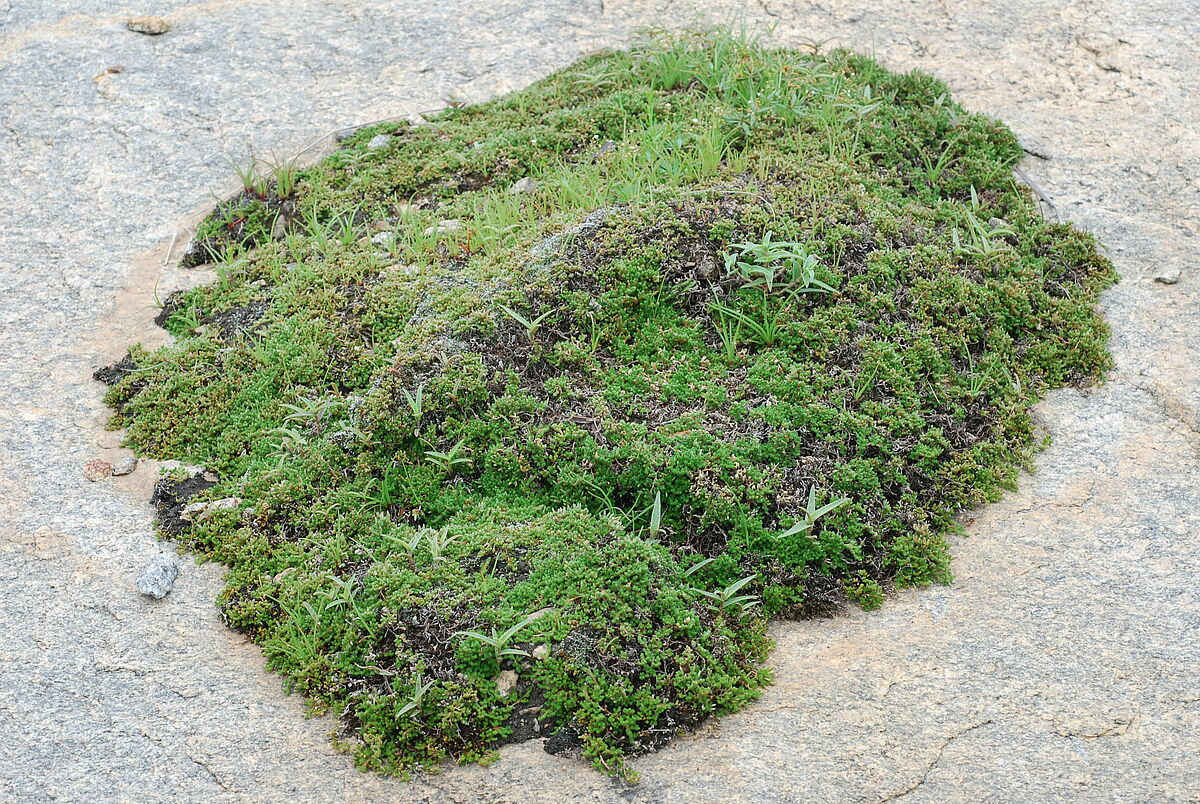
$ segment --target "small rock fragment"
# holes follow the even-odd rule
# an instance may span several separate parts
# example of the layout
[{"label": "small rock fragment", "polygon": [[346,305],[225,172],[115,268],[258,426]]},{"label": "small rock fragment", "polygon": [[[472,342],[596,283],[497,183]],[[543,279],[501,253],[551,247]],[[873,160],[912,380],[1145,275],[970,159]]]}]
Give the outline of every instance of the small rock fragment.
[{"label": "small rock fragment", "polygon": [[210,503],[203,501],[185,505],[179,515],[180,519],[190,522],[196,521],[198,517],[206,511]]},{"label": "small rock fragment", "polygon": [[537,182],[531,177],[524,177],[514,183],[509,190],[509,194],[528,194],[534,192],[537,188]]},{"label": "small rock fragment", "polygon": [[988,224],[989,228],[993,231],[1000,229],[1008,228],[1009,226],[1008,222],[1004,219],[999,217],[993,217],[989,219]]},{"label": "small rock fragment", "polygon": [[502,697],[506,697],[516,688],[519,678],[517,673],[512,670],[505,670],[500,673],[496,680],[498,692]]},{"label": "small rock fragment", "polygon": [[377,134],[367,143],[367,149],[373,151],[381,149],[386,146],[387,146],[391,139],[390,135],[384,134]]},{"label": "small rock fragment", "polygon": [[533,659],[537,661],[543,660],[549,656],[549,646],[543,644],[536,647],[531,653]]},{"label": "small rock fragment", "polygon": [[461,221],[457,219],[448,219],[439,221],[437,225],[426,228],[423,233],[426,237],[435,234],[445,233],[459,231],[462,227]]},{"label": "small rock fragment", "polygon": [[85,476],[89,481],[96,482],[104,479],[113,473],[114,469],[113,465],[107,461],[97,458],[93,458],[83,464],[83,471]]},{"label": "small rock fragment", "polygon": [[370,240],[373,245],[380,247],[388,247],[394,239],[395,236],[393,232],[387,231],[382,231],[371,236]]},{"label": "small rock fragment", "polygon": [[112,471],[113,476],[123,476],[133,473],[136,469],[139,463],[138,458],[131,456],[127,456],[116,463]]},{"label": "small rock fragment", "polygon": [[130,31],[147,35],[155,36],[163,34],[167,32],[171,29],[171,25],[164,17],[153,15],[146,15],[127,19],[126,26]]},{"label": "small rock fragment", "polygon": [[272,227],[271,237],[275,240],[281,240],[286,236],[287,230],[287,220],[285,216],[281,214],[276,217]]},{"label": "small rock fragment", "polygon": [[[204,508],[195,515],[194,521],[201,522],[208,520],[215,514],[222,511],[236,510],[242,503],[242,499],[237,497],[230,497],[221,499],[207,503],[197,503],[193,505],[204,505]],[[193,507],[190,505],[184,508],[185,514],[188,508]]]},{"label": "small rock fragment", "polygon": [[719,267],[716,259],[711,253],[705,253],[701,257],[696,266],[696,275],[706,281],[716,281],[719,277]]},{"label": "small rock fragment", "polygon": [[1173,285],[1178,283],[1181,278],[1181,270],[1173,270],[1160,273],[1154,277],[1154,282],[1166,285]]},{"label": "small rock fragment", "polygon": [[157,599],[163,599],[171,590],[174,582],[179,574],[179,561],[174,555],[164,554],[158,554],[147,566],[138,577],[135,584],[138,591],[145,596]]}]

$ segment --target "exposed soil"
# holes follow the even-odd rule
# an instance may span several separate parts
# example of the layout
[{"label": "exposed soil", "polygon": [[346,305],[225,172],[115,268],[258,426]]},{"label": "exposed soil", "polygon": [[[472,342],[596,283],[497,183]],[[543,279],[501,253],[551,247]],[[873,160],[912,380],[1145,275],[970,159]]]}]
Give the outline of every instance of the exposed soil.
[{"label": "exposed soil", "polygon": [[189,523],[180,516],[183,510],[195,496],[216,485],[217,481],[215,476],[200,471],[178,480],[165,477],[156,482],[150,501],[155,510],[158,527],[167,536],[176,536],[186,529]]}]

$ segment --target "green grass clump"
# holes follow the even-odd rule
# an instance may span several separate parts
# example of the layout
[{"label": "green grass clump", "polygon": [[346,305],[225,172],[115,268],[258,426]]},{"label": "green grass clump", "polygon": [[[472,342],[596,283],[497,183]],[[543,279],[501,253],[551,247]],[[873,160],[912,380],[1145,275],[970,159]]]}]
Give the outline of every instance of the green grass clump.
[{"label": "green grass clump", "polygon": [[243,501],[181,527],[183,544],[230,567],[220,604],[228,623],[252,636],[294,688],[342,720],[340,740],[366,768],[401,773],[453,759],[483,760],[531,717],[608,770],[708,717],[742,708],[767,682],[768,618],[826,613],[847,600],[878,607],[888,587],[949,581],[946,538],[960,509],[997,498],[1037,447],[1029,410],[1046,389],[1098,379],[1110,363],[1095,298],[1116,277],[1087,234],[1044,219],[1011,174],[1022,152],[1005,126],[956,106],[941,83],[921,73],[898,75],[847,51],[808,55],[711,33],[646,39],[628,51],[593,56],[522,91],[482,105],[448,109],[423,125],[382,124],[360,131],[315,167],[255,179],[202,226],[196,253],[217,261],[219,281],[170,299],[162,318],[177,342],[154,352],[131,351],[136,369],[110,390],[114,421],[140,453],[205,465],[220,478],[202,497]]}]

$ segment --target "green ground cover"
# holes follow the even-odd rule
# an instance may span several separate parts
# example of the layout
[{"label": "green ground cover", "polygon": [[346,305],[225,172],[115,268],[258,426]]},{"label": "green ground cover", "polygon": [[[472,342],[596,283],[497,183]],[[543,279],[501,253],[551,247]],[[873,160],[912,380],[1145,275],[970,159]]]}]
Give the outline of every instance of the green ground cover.
[{"label": "green ground cover", "polygon": [[245,192],[221,204],[202,225],[189,260],[215,263],[217,282],[167,299],[161,318],[176,343],[152,352],[135,347],[108,398],[136,451],[205,466],[219,479],[190,500],[237,499],[189,522],[168,511],[163,526],[187,548],[230,567],[220,605],[228,624],[252,636],[293,688],[340,718],[339,739],[366,768],[397,773],[490,756],[501,743],[542,733],[610,770],[707,718],[744,707],[767,682],[768,619],[827,613],[847,601],[874,608],[891,587],[949,581],[946,538],[960,509],[996,498],[1039,446],[1029,409],[1047,389],[1095,381],[1107,367],[1106,330],[1093,305],[1115,274],[1087,234],[1045,219],[1011,170],[1023,153],[1007,127],[955,105],[943,84],[925,74],[892,74],[862,55],[777,50],[721,33],[648,38],[627,51],[597,55],[492,103],[448,109],[423,124],[387,123],[359,131],[313,168],[245,172]]}]

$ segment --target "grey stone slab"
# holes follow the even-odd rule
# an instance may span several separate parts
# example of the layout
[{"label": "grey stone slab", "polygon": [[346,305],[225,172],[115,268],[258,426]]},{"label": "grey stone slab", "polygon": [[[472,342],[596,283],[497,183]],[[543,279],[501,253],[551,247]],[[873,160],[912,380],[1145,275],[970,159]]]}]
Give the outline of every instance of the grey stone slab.
[{"label": "grey stone slab", "polygon": [[[219,0],[118,7],[97,1],[0,0],[0,378],[0,746],[0,801],[746,801],[1194,801],[1199,788],[1200,533],[1200,270],[1200,142],[1200,9],[1190,2],[1042,0],[916,4],[904,0],[734,3],[614,2]],[[969,107],[1007,120],[1033,153],[1023,166],[1063,214],[1100,235],[1125,279],[1103,301],[1119,366],[1102,388],[1054,393],[1038,410],[1054,442],[1016,492],[974,514],[955,547],[954,586],[898,594],[880,611],[776,626],[775,682],[759,703],[635,763],[644,782],[630,791],[572,760],[548,756],[536,741],[506,748],[493,766],[456,768],[409,783],[358,772],[325,738],[333,723],[304,717],[302,701],[285,696],[255,647],[221,625],[212,601],[222,585],[220,567],[187,565],[171,596],[150,605],[128,582],[157,552],[147,502],[156,467],[89,484],[80,468],[90,458],[121,459],[90,370],[121,356],[126,342],[162,339],[150,325],[152,295],[205,277],[163,268],[165,246],[195,213],[234,185],[223,156],[295,152],[331,129],[438,107],[449,95],[473,99],[516,88],[598,47],[622,45],[636,26],[692,20],[696,12],[775,25],[782,44],[827,39],[873,52],[894,69],[922,68],[944,78]],[[149,12],[170,19],[172,31],[152,38],[127,31],[124,18]]]}]

